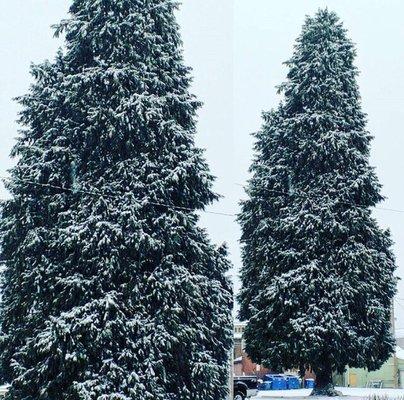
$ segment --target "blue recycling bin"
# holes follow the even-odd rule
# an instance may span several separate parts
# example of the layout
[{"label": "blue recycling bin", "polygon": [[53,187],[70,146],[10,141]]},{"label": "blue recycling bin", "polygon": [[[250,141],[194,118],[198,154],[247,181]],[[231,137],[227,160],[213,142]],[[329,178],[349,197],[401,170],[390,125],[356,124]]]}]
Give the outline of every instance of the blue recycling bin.
[{"label": "blue recycling bin", "polygon": [[273,377],[272,386],[272,390],[287,390],[287,383],[286,378],[282,375],[274,375]]},{"label": "blue recycling bin", "polygon": [[287,388],[291,390],[294,389],[299,389],[300,387],[300,381],[298,377],[293,375],[288,375],[287,377],[286,375],[287,387]]},{"label": "blue recycling bin", "polygon": [[262,382],[258,387],[258,390],[261,391],[267,391],[272,390],[272,381],[266,381]]},{"label": "blue recycling bin", "polygon": [[268,389],[261,389],[264,390],[286,390],[287,388],[287,382],[285,376],[280,374],[268,374],[263,377],[263,384],[267,384],[264,386]]},{"label": "blue recycling bin", "polygon": [[313,379],[306,379],[305,382],[305,388],[308,389],[313,389],[315,386],[315,380]]}]

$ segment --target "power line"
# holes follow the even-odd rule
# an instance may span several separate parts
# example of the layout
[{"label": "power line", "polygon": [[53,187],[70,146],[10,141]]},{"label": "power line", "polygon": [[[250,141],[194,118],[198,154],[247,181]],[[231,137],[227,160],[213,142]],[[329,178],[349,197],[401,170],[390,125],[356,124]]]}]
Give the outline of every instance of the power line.
[{"label": "power line", "polygon": [[400,303],[397,299],[394,299],[394,300],[396,303],[397,304],[402,308],[404,309],[404,305]]},{"label": "power line", "polygon": [[404,213],[404,210],[393,209],[389,208],[379,207],[374,207],[379,210],[394,212],[399,213]]},{"label": "power line", "polygon": [[[16,177],[12,178],[3,176],[0,176],[0,179],[11,181],[14,179],[31,185],[61,190],[73,193],[77,193],[86,194],[98,197],[111,197],[115,198],[118,195],[109,194],[81,189],[69,188],[46,183],[42,183],[36,182],[21,178]],[[184,211],[193,212],[201,212],[209,214],[231,217],[235,217],[238,215],[229,213],[210,211],[201,209],[201,210],[185,207],[172,205],[164,203],[157,202],[151,201],[147,201],[148,204],[165,207],[169,209]]]},{"label": "power line", "polygon": [[[373,208],[378,210],[394,212],[399,213],[404,213],[404,210],[395,209],[376,206],[372,206]],[[290,196],[292,194],[290,193],[278,190],[263,188],[266,191],[271,192],[269,193],[281,194],[286,196]],[[368,208],[369,206],[346,202],[341,202],[341,204],[350,205],[356,206],[362,208]],[[292,193],[299,197],[303,197],[309,199],[311,198],[305,193]],[[240,186],[247,190],[246,186],[239,183],[235,183],[235,185]]]},{"label": "power line", "polygon": [[[115,198],[117,195],[75,188],[70,188],[46,183],[42,183],[16,177],[12,178],[4,176],[0,176],[0,179],[11,181],[14,179],[22,182],[36,186],[56,189],[76,193],[80,193],[95,196],[111,197]],[[237,213],[221,212],[211,211],[202,209],[200,210],[196,210],[192,208],[178,206],[152,201],[148,201],[149,204],[159,206],[165,207],[169,209],[192,212],[201,212],[207,214],[230,217],[236,218],[238,215]],[[404,210],[373,206],[373,208],[384,211],[400,213],[404,213]],[[278,190],[264,188],[265,191],[286,196],[290,196],[292,194],[287,192]],[[368,208],[369,206],[346,202],[341,202],[341,204],[363,208]],[[309,195],[305,193],[294,193],[296,196],[310,199]],[[247,190],[246,186],[236,182],[235,185],[242,187]]]}]

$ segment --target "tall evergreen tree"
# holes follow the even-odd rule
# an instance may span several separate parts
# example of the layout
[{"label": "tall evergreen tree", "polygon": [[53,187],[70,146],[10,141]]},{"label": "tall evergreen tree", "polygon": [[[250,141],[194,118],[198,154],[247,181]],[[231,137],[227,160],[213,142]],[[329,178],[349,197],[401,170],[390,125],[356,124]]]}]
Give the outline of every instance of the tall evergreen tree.
[{"label": "tall evergreen tree", "polygon": [[247,351],[255,361],[277,368],[312,367],[316,373],[319,392],[331,387],[332,371],[342,372],[346,366],[376,369],[392,354],[394,342],[390,322],[392,301],[396,288],[395,265],[389,232],[383,231],[372,216],[371,208],[381,201],[380,187],[374,170],[369,164],[370,135],[366,130],[366,117],[362,110],[356,78],[359,72],[354,65],[355,50],[336,14],[327,10],[320,10],[315,16],[307,18],[291,59],[286,63],[289,69],[287,80],[279,89],[285,98],[277,110],[264,114],[265,123],[261,131],[256,134],[255,157],[251,168],[252,176],[247,190],[249,197],[243,204],[239,219],[242,229],[243,257],[242,280],[243,288],[239,296],[242,318],[249,320],[245,335]]},{"label": "tall evergreen tree", "polygon": [[197,212],[217,198],[211,189],[213,180],[201,150],[194,143],[196,113],[200,103],[189,93],[190,71],[183,63],[179,30],[175,18],[176,4],[166,0],[73,0],[69,18],[56,27],[56,33],[66,36],[66,49],[58,54],[54,62],[46,62],[31,68],[35,81],[28,94],[20,98],[22,131],[12,154],[19,159],[7,185],[13,197],[4,204],[1,223],[2,255],[6,260],[1,317],[1,363],[3,378],[12,383],[7,399],[122,400],[220,400],[227,396],[228,352],[231,346],[231,287],[226,274],[229,268],[225,248],[211,245],[204,230],[198,227]]}]

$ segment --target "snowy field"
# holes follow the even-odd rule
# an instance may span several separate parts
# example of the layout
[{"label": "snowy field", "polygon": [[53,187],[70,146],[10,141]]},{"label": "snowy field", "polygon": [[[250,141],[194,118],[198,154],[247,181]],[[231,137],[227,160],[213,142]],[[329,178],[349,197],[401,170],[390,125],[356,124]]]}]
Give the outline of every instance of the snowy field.
[{"label": "snowy field", "polygon": [[[397,399],[399,398],[404,399],[404,389],[395,389],[361,388],[355,388],[340,387],[335,388],[343,394],[345,400],[352,398],[359,399],[357,398],[366,399],[371,396],[375,395],[383,397],[387,397],[393,399]],[[250,400],[263,400],[271,398],[286,398],[303,399],[311,394],[311,389],[300,389],[298,390],[293,390],[265,391],[259,392],[257,397],[254,397]],[[334,399],[339,399],[339,397],[335,397]]]}]

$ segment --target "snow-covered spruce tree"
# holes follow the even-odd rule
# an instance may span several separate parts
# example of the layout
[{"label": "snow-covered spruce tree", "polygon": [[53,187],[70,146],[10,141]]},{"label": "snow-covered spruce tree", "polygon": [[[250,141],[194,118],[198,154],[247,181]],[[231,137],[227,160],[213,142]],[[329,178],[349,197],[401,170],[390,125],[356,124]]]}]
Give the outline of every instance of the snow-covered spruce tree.
[{"label": "snow-covered spruce tree", "polygon": [[190,81],[189,70],[183,63],[179,31],[175,18],[175,4],[166,0],[74,0],[70,9],[70,17],[55,28],[58,34],[66,34],[66,49],[58,54],[54,62],[46,62],[31,69],[35,80],[28,94],[20,99],[22,130],[13,153],[19,159],[7,185],[13,197],[4,204],[1,223],[2,255],[7,259],[1,317],[1,366],[4,379],[12,383],[7,399],[92,400],[220,400],[227,396],[228,352],[231,346],[231,316],[232,296],[230,283],[225,276],[229,267],[225,248],[211,245],[204,230],[197,226],[197,212],[217,198],[211,189],[213,179],[204,160],[203,152],[194,145],[196,111],[200,105],[189,92]]},{"label": "snow-covered spruce tree", "polygon": [[355,50],[336,14],[321,9],[313,18],[307,18],[291,59],[287,64],[289,70],[286,83],[280,87],[285,99],[277,110],[264,114],[265,124],[256,136],[255,157],[251,169],[253,175],[248,186],[248,199],[243,202],[239,219],[242,229],[243,257],[242,280],[243,288],[239,296],[242,318],[249,321],[245,334],[247,351],[255,361],[274,368],[312,367],[317,375],[318,392],[332,392],[332,371],[342,372],[346,366],[376,369],[392,354],[394,342],[390,324],[392,301],[396,286],[395,265],[389,233],[381,230],[371,214],[371,208],[381,201],[380,187],[373,168],[369,166],[369,149],[371,137],[366,130],[366,116],[362,111],[356,79],[358,72],[354,64]]}]

